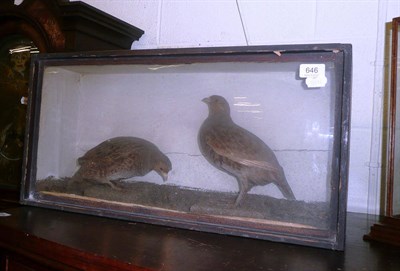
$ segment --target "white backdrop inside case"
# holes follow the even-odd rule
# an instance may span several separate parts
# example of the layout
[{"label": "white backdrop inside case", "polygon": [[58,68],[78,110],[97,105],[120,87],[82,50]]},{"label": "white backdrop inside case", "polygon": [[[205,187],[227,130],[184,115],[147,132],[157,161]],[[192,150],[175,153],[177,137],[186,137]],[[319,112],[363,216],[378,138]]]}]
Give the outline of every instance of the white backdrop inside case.
[{"label": "white backdrop inside case", "polygon": [[[221,63],[189,64],[166,66],[132,65],[51,67],[46,69],[43,83],[37,165],[37,180],[51,176],[60,177],[72,176],[77,169],[76,160],[90,149],[106,139],[118,136],[132,136],[144,138],[156,144],[171,160],[173,167],[166,185],[176,185],[198,189],[222,191],[239,191],[236,179],[212,167],[200,153],[197,142],[197,133],[208,112],[207,105],[200,100],[216,93],[226,98],[231,107],[231,116],[235,123],[257,135],[274,151],[284,171],[297,200],[314,201],[329,201],[333,150],[334,119],[336,90],[333,63],[325,63],[327,83],[324,87],[308,88],[303,79],[298,77],[300,63]],[[282,198],[280,191],[272,184],[255,187],[249,192]],[[146,176],[133,178],[162,184],[162,180],[153,172]]]}]

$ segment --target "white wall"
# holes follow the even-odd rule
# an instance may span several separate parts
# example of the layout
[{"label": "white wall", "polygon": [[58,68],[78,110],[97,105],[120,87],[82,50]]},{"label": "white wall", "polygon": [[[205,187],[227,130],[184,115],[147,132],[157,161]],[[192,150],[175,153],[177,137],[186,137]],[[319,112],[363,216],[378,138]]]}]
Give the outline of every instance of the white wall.
[{"label": "white wall", "polygon": [[353,89],[352,112],[352,130],[348,211],[354,211],[376,213],[379,209],[380,165],[382,126],[384,50],[385,24],[395,17],[400,16],[400,1],[386,0],[305,0],[299,1],[291,0],[166,0],[85,0],[83,1],[142,29],[146,32],[140,41],[133,43],[132,49],[145,49],[149,48],[250,45],[292,44],[303,43],[353,43]]}]

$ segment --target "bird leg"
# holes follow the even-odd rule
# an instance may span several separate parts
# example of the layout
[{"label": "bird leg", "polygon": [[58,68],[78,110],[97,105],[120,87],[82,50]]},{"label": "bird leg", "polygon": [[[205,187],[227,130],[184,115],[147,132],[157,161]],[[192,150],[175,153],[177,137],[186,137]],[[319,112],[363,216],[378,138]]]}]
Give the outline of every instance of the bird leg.
[{"label": "bird leg", "polygon": [[110,180],[104,183],[108,185],[113,189],[118,191],[122,190],[123,186],[124,185],[120,182],[117,182],[121,180],[119,180]]},{"label": "bird leg", "polygon": [[235,204],[234,206],[236,207],[240,206],[241,203],[245,195],[250,189],[249,185],[248,184],[248,180],[245,178],[237,178],[238,183],[239,187],[239,193],[236,199]]},{"label": "bird leg", "polygon": [[245,192],[242,190],[241,189],[235,201],[234,207],[238,207],[240,204],[244,196]]}]

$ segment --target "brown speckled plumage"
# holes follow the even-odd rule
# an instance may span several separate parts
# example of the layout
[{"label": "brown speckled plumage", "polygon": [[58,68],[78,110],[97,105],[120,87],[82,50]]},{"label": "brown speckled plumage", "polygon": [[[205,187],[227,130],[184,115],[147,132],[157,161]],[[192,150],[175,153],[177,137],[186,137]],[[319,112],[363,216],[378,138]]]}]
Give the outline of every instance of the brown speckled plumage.
[{"label": "brown speckled plumage", "polygon": [[198,134],[198,142],[201,152],[208,162],[217,168],[236,178],[239,186],[239,193],[235,204],[239,205],[244,196],[253,186],[265,185],[273,182],[287,199],[296,199],[287,181],[283,170],[273,152],[264,142],[255,135],[234,123],[231,118],[229,104],[222,96],[214,95],[202,100],[208,105],[209,110],[209,114],[207,118],[203,123]]},{"label": "brown speckled plumage", "polygon": [[107,184],[114,188],[116,188],[112,182],[137,176],[143,176],[154,170],[166,181],[168,176],[168,172],[172,169],[171,163],[167,156],[162,153],[154,144],[144,139],[133,137],[116,137],[103,142],[86,152],[85,155],[78,159],[79,168],[72,178],[72,182],[88,181]]}]

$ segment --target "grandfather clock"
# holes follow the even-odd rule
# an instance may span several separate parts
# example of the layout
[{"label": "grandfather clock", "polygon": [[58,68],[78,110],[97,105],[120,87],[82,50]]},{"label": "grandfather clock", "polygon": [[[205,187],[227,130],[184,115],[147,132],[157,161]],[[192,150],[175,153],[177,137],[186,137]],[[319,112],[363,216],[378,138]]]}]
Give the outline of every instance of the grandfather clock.
[{"label": "grandfather clock", "polygon": [[19,196],[25,130],[26,108],[26,102],[28,90],[30,55],[36,53],[101,50],[130,49],[132,42],[139,39],[143,35],[144,31],[84,3],[79,1],[73,2],[66,0],[26,0],[19,4],[15,4],[13,0],[0,0],[0,7],[0,207],[18,202]]},{"label": "grandfather clock", "polygon": [[389,143],[388,148],[389,152],[388,157],[388,176],[386,186],[386,195],[385,214],[378,223],[374,224],[371,228],[370,233],[364,236],[364,240],[372,240],[387,243],[394,245],[400,246],[400,72],[399,68],[400,64],[400,17],[392,19],[392,34],[391,53],[390,68],[391,72],[390,79],[390,110]]}]

